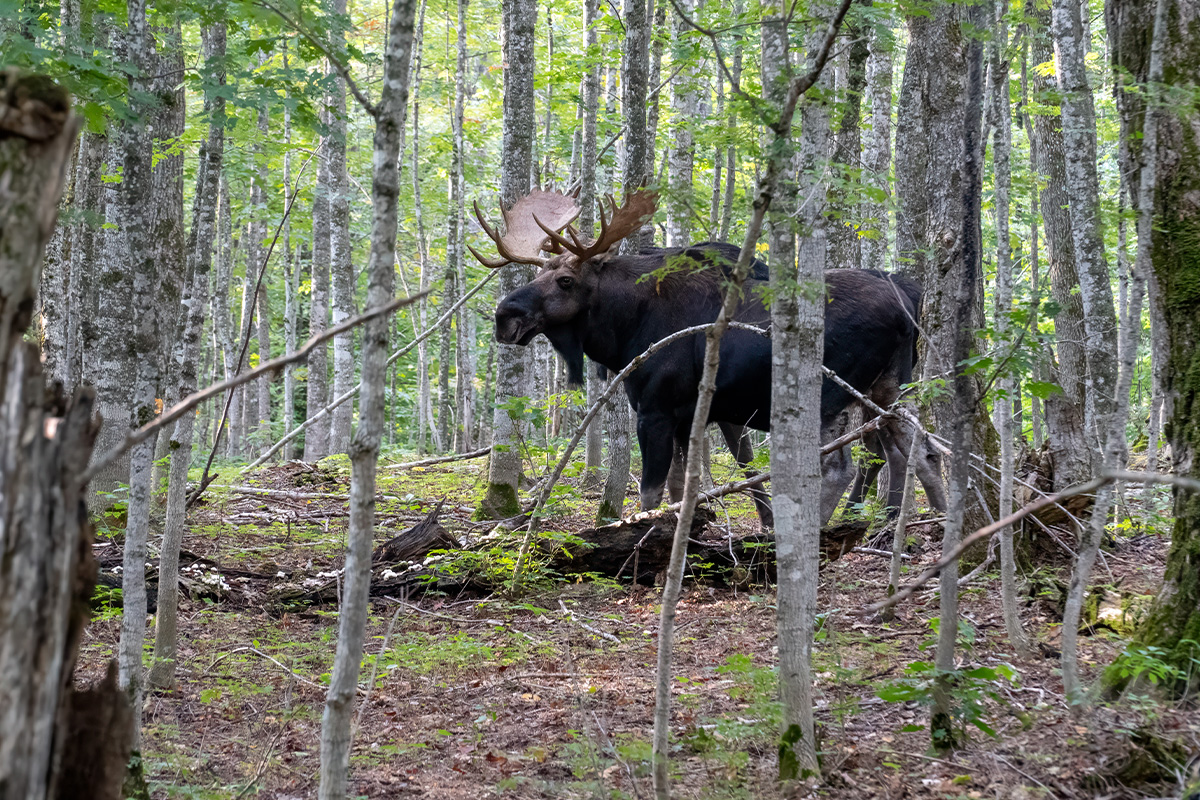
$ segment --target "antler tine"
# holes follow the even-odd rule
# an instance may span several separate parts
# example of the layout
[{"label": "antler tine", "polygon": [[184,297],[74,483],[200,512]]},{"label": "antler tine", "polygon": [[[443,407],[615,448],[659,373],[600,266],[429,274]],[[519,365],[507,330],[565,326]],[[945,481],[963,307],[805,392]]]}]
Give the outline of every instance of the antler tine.
[{"label": "antler tine", "polygon": [[602,241],[606,235],[608,227],[608,221],[606,218],[604,210],[604,203],[600,202],[598,205],[601,226],[600,235],[597,241]]},{"label": "antler tine", "polygon": [[580,234],[574,226],[569,224],[566,229],[567,232],[577,247],[581,250],[586,250],[586,245],[580,240]]},{"label": "antler tine", "polygon": [[492,269],[498,269],[512,262],[504,258],[490,259],[483,256],[468,243],[467,247],[477,260],[486,267]]},{"label": "antler tine", "polygon": [[502,237],[498,233],[487,221],[480,208],[477,200],[473,200],[473,205],[476,217],[481,226],[491,239],[499,246]]},{"label": "antler tine", "polygon": [[578,244],[578,240],[573,244],[554,230],[546,225],[533,213],[532,217],[534,221],[547,235],[552,242],[562,248],[577,255],[587,248],[582,247],[576,248]]}]

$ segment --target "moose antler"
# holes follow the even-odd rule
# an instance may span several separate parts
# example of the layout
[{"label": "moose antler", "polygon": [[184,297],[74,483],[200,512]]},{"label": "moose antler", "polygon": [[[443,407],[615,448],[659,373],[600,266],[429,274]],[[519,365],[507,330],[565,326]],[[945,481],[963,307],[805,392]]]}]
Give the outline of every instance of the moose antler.
[{"label": "moose antler", "polygon": [[602,253],[640,228],[644,219],[655,212],[657,201],[657,193],[642,189],[627,195],[623,204],[618,208],[612,195],[607,195],[611,216],[606,218],[604,204],[600,204],[601,231],[599,237],[590,243],[582,242],[578,233],[572,226],[567,228],[570,241],[535,216],[534,220],[549,239],[554,250],[572,253],[576,258],[576,263],[581,264]]},{"label": "moose antler", "polygon": [[539,255],[547,237],[542,231],[545,227],[538,220],[539,216],[548,220],[554,231],[561,230],[579,216],[580,210],[573,197],[558,192],[535,189],[517,201],[510,210],[501,209],[505,230],[503,237],[488,223],[479,207],[478,202],[474,203],[476,217],[484,230],[496,245],[500,258],[490,259],[483,256],[472,247],[468,247],[477,260],[485,266],[495,269],[514,262],[543,266],[547,260]]}]

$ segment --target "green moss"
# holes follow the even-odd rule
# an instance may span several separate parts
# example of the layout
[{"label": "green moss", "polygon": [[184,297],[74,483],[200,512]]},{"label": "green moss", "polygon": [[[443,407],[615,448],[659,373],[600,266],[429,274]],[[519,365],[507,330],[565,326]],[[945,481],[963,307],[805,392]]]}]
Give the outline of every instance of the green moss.
[{"label": "green moss", "polygon": [[502,519],[514,516],[521,513],[521,508],[515,487],[504,483],[493,482],[488,484],[487,492],[480,502],[475,515],[477,519]]}]

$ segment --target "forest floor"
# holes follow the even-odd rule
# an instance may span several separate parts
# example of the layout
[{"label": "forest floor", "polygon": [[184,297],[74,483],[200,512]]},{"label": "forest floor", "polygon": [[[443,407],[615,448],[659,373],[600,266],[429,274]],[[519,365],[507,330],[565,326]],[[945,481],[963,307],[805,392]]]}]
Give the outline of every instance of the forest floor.
[{"label": "forest floor", "polygon": [[[544,576],[520,600],[472,593],[373,599],[352,761],[352,793],[369,798],[652,798],[648,769],[660,589]],[[976,722],[961,749],[938,755],[929,750],[928,690],[920,668],[931,661],[937,594],[929,588],[902,605],[892,623],[849,613],[881,598],[889,562],[876,554],[852,553],[822,568],[819,602],[822,620],[815,647],[816,699],[825,782],[810,795],[841,798],[1138,798],[1179,796],[1173,769],[1195,767],[1200,747],[1200,712],[1145,694],[1095,700],[1091,709],[1072,716],[1064,699],[1055,648],[1059,637],[1057,593],[1068,577],[1063,560],[1025,573],[1021,619],[1040,644],[1036,658],[1018,660],[1007,643],[1000,614],[998,573],[986,571],[962,590],[959,701]],[[295,493],[292,497],[238,494],[222,479],[190,514],[184,549],[221,565],[221,577],[194,571],[193,580],[212,582],[214,594],[181,601],[178,687],[148,695],[144,709],[144,764],[154,798],[306,798],[316,796],[321,715],[338,630],[334,603],[282,610],[238,585],[253,583],[245,575],[332,577],[340,565],[345,530],[344,501],[301,496],[348,492],[347,465],[333,461],[314,471],[284,465],[233,482]],[[722,588],[703,578],[687,581],[679,610],[673,703],[674,785],[677,797],[742,798],[781,796],[774,779],[778,722],[773,588]],[[470,516],[481,486],[483,460],[407,471],[381,470],[378,544],[446,497],[441,523],[460,541],[473,542],[484,528]],[[1095,573],[1096,598],[1152,594],[1160,582],[1168,539],[1150,525],[1118,534]],[[120,609],[105,608],[86,631],[78,681],[98,680],[117,647]],[[1081,641],[1081,664],[1091,684],[1127,643],[1117,632],[1099,626]],[[590,526],[596,499],[578,491],[545,526],[569,532]],[[750,504],[737,497],[719,517],[737,534],[757,530]],[[936,558],[937,544],[918,534],[905,567],[907,579]],[[510,562],[495,549],[476,551],[463,570],[505,569]],[[100,530],[96,553],[111,565],[120,548]]]}]

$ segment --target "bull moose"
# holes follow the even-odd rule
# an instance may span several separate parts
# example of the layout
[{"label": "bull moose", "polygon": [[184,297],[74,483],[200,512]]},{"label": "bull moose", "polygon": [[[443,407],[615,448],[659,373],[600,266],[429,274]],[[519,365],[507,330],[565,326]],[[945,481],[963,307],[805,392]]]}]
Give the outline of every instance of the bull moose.
[{"label": "bull moose", "polygon": [[[620,371],[654,342],[686,327],[714,322],[722,302],[722,280],[738,257],[738,248],[725,243],[706,243],[683,248],[655,248],[636,254],[618,255],[616,246],[655,211],[655,195],[645,191],[630,193],[620,207],[609,197],[609,214],[601,207],[601,232],[593,241],[570,226],[580,212],[573,197],[538,188],[502,212],[506,233],[500,235],[475,204],[476,217],[496,246],[500,258],[487,258],[471,247],[476,259],[493,269],[517,262],[541,267],[535,279],[503,298],[495,311],[496,337],[501,343],[525,345],[542,333],[565,360],[570,382],[582,383],[584,355],[611,371]],[[894,402],[913,371],[920,287],[905,278],[867,270],[831,270],[826,273],[825,365],[858,391],[884,408]],[[663,348],[626,379],[626,394],[637,415],[637,435],[642,456],[641,505],[646,511],[660,504],[674,455],[686,446],[702,370],[705,340],[699,335]],[[719,368],[709,421],[719,423],[742,466],[753,456],[739,427],[769,430],[771,398],[771,341],[767,336],[732,327],[721,340]],[[822,519],[831,516],[853,473],[847,447],[823,460]],[[766,266],[757,261],[733,319],[767,329],[771,317],[758,289],[765,283]],[[859,401],[854,395],[827,378],[821,387],[821,441],[833,439],[842,413]],[[892,501],[898,502],[907,457],[885,425],[878,436],[887,453]],[[935,506],[945,506],[938,465],[920,458],[916,469]],[[761,512],[770,513],[764,496],[757,497]]]}]

